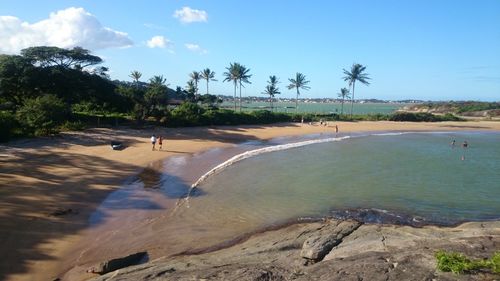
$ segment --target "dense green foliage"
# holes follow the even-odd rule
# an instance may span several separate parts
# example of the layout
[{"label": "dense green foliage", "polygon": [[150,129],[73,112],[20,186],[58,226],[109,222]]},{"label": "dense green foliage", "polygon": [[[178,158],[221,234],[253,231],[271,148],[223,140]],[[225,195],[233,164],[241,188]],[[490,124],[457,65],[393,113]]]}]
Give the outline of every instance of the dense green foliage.
[{"label": "dense green foliage", "polygon": [[458,107],[456,112],[459,113],[470,112],[487,110],[491,110],[495,109],[500,110],[500,103],[498,102],[464,102],[462,103],[457,103],[457,107]]},{"label": "dense green foliage", "polygon": [[172,110],[170,117],[166,125],[174,127],[181,126],[194,126],[217,125],[230,125],[253,124],[267,124],[281,122],[289,122],[293,120],[292,115],[283,113],[274,113],[266,110],[247,112],[239,112],[231,110],[226,110],[214,108],[210,109],[205,108],[193,103],[186,102]]},{"label": "dense green foliage", "polygon": [[435,255],[437,262],[437,268],[442,271],[447,272],[452,272],[456,274],[468,273],[480,270],[485,270],[487,269],[494,273],[500,273],[500,252],[496,252],[491,259],[483,259],[473,260],[460,253],[452,252],[438,251]]},{"label": "dense green foliage", "polygon": [[444,113],[448,112],[452,113],[461,114],[479,111],[492,110],[500,110],[500,102],[489,102],[467,101],[451,101],[449,102],[432,102],[421,104],[415,105],[408,108],[411,110],[426,109],[435,112],[439,112]]},{"label": "dense green foliage", "polygon": [[15,117],[15,115],[10,112],[6,111],[0,111],[0,141],[8,141],[14,134],[13,130],[18,127],[18,123]]},{"label": "dense green foliage", "polygon": [[69,112],[68,106],[63,101],[63,100],[53,95],[45,95],[35,98],[27,99],[17,112],[17,118],[27,132],[37,135],[45,135],[57,132],[57,127],[63,123],[67,119]]},{"label": "dense green foliage", "polygon": [[440,115],[436,115],[429,113],[415,113],[399,112],[391,115],[388,120],[391,121],[398,121],[421,122],[430,122],[451,121],[461,121],[461,119],[451,114]]},{"label": "dense green foliage", "polygon": [[[21,55],[0,55],[0,141],[5,141],[17,136],[54,134],[61,130],[78,130],[90,126],[114,126],[124,124],[141,126],[145,124],[171,126],[239,125],[244,124],[266,124],[280,122],[299,122],[381,120],[406,121],[421,121],[432,122],[459,119],[452,115],[437,116],[430,114],[397,113],[393,115],[374,114],[346,116],[342,114],[278,113],[266,110],[247,112],[219,109],[217,105],[222,102],[217,96],[209,93],[209,81],[215,81],[215,72],[207,68],[200,72],[196,71],[192,73],[185,89],[178,87],[174,90],[169,88],[165,77],[157,74],[145,82],[141,81],[142,73],[134,69],[129,76],[133,82],[110,81],[106,67],[98,66],[103,60],[82,48],[64,49],[56,47],[31,47],[21,51]],[[236,91],[238,86],[242,88],[244,83],[250,83],[250,69],[238,63],[231,63],[224,75],[224,81],[233,83],[236,110]],[[300,91],[309,89],[305,75],[297,73],[295,78],[289,80],[288,88],[297,90],[297,99]],[[277,76],[270,76],[267,87],[263,93],[269,96],[271,109],[274,96],[279,93]],[[353,87],[356,80],[363,83],[368,79],[361,64],[349,80]],[[198,83],[202,78],[206,83],[207,94],[198,95]],[[349,98],[348,89],[342,89],[341,99]]]}]

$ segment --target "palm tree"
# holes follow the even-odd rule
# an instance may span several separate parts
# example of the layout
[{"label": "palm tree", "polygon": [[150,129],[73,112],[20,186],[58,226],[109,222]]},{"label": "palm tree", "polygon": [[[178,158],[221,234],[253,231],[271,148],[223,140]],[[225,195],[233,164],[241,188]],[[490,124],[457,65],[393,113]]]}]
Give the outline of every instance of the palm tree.
[{"label": "palm tree", "polygon": [[268,85],[267,85],[263,94],[266,94],[270,96],[270,106],[272,112],[273,110],[273,99],[276,94],[280,94],[280,92],[277,86],[278,82],[279,84],[278,78],[274,75],[273,75],[269,77]]},{"label": "palm tree", "polygon": [[169,84],[165,84],[166,82],[166,78],[163,77],[163,75],[156,75],[151,78],[150,78],[149,82],[151,87],[159,86],[163,86],[167,87]]},{"label": "palm tree", "polygon": [[236,110],[236,91],[239,78],[239,74],[240,64],[235,62],[236,63],[230,63],[230,67],[226,67],[227,71],[222,74],[226,77],[223,81],[224,82],[231,82],[231,80],[234,84],[234,98],[233,96],[234,104],[234,110]]},{"label": "palm tree", "polygon": [[198,83],[201,79],[200,73],[196,71],[193,71],[193,72],[189,74],[189,75],[191,79],[194,83],[196,91],[195,95],[197,96],[198,94]]},{"label": "palm tree", "polygon": [[168,88],[169,84],[166,83],[166,78],[163,77],[163,75],[156,75],[149,79],[149,83],[148,88],[144,96],[145,103],[147,115],[151,114],[155,111],[163,107],[163,108],[167,105],[168,95]]},{"label": "palm tree", "polygon": [[240,92],[239,103],[240,113],[242,109],[241,101],[241,97],[242,83],[252,84],[251,83],[249,80],[249,77],[250,79],[252,75],[247,73],[251,70],[242,65],[239,65],[238,72],[238,76]]},{"label": "palm tree", "polygon": [[209,81],[216,81],[218,80],[214,79],[215,75],[215,72],[210,70],[211,69],[207,68],[203,70],[202,71],[200,74],[202,76],[200,77],[206,80],[207,84],[207,96],[209,93]]},{"label": "palm tree", "polygon": [[346,71],[348,70],[343,69],[344,73],[346,76],[343,77],[344,81],[348,81],[350,86],[352,85],[351,107],[351,111],[350,116],[352,119],[353,107],[354,96],[355,86],[355,82],[358,81],[366,85],[367,85],[371,84],[366,80],[369,80],[368,74],[364,73],[365,69],[366,71],[366,66],[364,66],[360,64],[354,63],[351,68],[351,71]]},{"label": "palm tree", "polygon": [[133,79],[137,87],[138,85],[139,80],[142,76],[142,73],[136,70],[134,70],[134,72],[133,70],[129,76],[130,77]]},{"label": "palm tree", "polygon": [[347,98],[349,98],[349,90],[346,88],[341,88],[340,94],[339,92],[338,94],[338,98],[339,96],[342,100],[341,111],[341,115],[343,115],[343,110],[344,100]]},{"label": "palm tree", "polygon": [[300,89],[307,90],[311,89],[310,88],[310,87],[306,85],[311,81],[307,81],[305,75],[301,73],[296,73],[296,77],[295,79],[291,78],[287,79],[289,80],[291,84],[289,86],[288,84],[288,89],[292,89],[295,88],[296,90],[296,106],[295,110],[297,114],[298,106],[298,97],[300,94]]},{"label": "palm tree", "polygon": [[189,80],[186,87],[187,97],[188,101],[193,102],[195,101],[196,97],[195,98],[195,94],[197,90],[197,89],[193,80]]}]

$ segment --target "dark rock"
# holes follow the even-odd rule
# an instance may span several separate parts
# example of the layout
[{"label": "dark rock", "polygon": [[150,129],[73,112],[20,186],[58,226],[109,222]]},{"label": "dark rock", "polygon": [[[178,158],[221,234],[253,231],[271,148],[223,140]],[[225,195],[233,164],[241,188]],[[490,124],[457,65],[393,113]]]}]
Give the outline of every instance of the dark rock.
[{"label": "dark rock", "polygon": [[88,270],[92,273],[104,274],[126,267],[139,264],[147,256],[147,252],[137,252],[139,253],[132,254],[125,257],[117,258],[102,262],[95,266]]},{"label": "dark rock", "polygon": [[320,261],[331,251],[333,247],[337,246],[341,242],[343,238],[349,235],[362,224],[356,221],[349,220],[347,221],[343,221],[339,223],[335,221],[316,232],[304,242],[301,253],[301,256],[309,261],[315,262]]},{"label": "dark rock", "polygon": [[62,216],[70,214],[74,214],[78,213],[74,210],[70,208],[67,209],[59,208],[53,211],[48,215],[53,216]]}]

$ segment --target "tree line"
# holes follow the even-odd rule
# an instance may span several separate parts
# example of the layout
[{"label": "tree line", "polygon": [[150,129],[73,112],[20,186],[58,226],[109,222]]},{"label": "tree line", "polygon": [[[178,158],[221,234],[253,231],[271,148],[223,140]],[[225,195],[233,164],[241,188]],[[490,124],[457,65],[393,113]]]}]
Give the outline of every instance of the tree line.
[{"label": "tree line", "polygon": [[[54,133],[62,126],[78,120],[84,115],[104,116],[109,115],[130,117],[138,122],[142,122],[150,120],[166,123],[177,118],[177,113],[172,105],[172,100],[196,104],[206,109],[217,110],[217,105],[222,101],[215,95],[210,94],[209,88],[210,82],[218,81],[215,72],[209,68],[192,72],[185,87],[170,88],[166,78],[161,75],[155,75],[145,82],[141,81],[142,73],[136,69],[130,73],[131,82],[110,79],[107,67],[101,66],[104,60],[81,47],[66,49],[55,47],[41,46],[23,49],[19,55],[0,55],[0,130],[4,138],[14,131],[21,135],[44,135]],[[229,65],[223,74],[223,82],[232,83],[234,90],[234,112],[242,109],[241,98],[242,88],[251,83],[251,70],[237,61]],[[364,72],[366,67],[355,63],[350,71],[344,70],[344,79],[352,86],[351,115],[356,80],[366,85],[369,78]],[[309,82],[304,74],[296,73],[295,77],[289,78],[287,88],[296,91],[296,114],[298,111],[298,100],[301,90],[309,90]],[[262,94],[269,95],[270,108],[273,112],[273,99],[280,93],[278,76],[271,75]],[[341,89],[342,100],[349,98],[349,90]],[[200,94],[200,82],[205,82],[206,93]],[[195,109],[191,106],[186,106],[183,110],[187,108],[201,112],[199,108]]]}]

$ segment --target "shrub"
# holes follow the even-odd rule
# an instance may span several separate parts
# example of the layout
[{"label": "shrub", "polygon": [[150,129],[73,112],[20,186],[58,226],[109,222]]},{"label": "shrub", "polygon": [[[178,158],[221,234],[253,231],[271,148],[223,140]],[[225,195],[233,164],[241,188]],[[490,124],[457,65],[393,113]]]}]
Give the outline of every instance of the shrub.
[{"label": "shrub", "polygon": [[260,124],[267,124],[281,122],[287,122],[291,121],[291,120],[290,116],[284,113],[274,113],[267,110],[259,110],[257,111],[253,111],[249,114],[254,120],[255,123]]},{"label": "shrub", "polygon": [[170,120],[169,124],[175,126],[193,126],[202,125],[201,121],[201,117],[206,110],[194,103],[189,102],[185,102],[178,106],[172,111]]},{"label": "shrub", "polygon": [[490,266],[493,272],[496,273],[500,274],[500,251],[498,252],[496,252],[490,260],[491,263]]},{"label": "shrub", "polygon": [[472,260],[460,253],[452,252],[438,251],[435,255],[437,262],[437,268],[442,271],[447,272],[452,272],[458,274],[477,271],[483,269],[489,269],[495,273],[500,273],[500,252],[496,252],[491,259],[484,259]]},{"label": "shrub", "polygon": [[82,121],[78,120],[79,121],[67,121],[61,126],[61,130],[66,131],[80,131],[85,129],[86,127],[86,126]]},{"label": "shrub", "polygon": [[462,119],[457,117],[452,114],[448,113],[444,115],[436,115],[429,113],[417,113],[401,112],[397,112],[399,113],[395,113],[388,119],[391,121],[398,121],[421,122],[429,122],[452,121],[461,121]]},{"label": "shrub", "polygon": [[46,135],[57,132],[58,127],[68,115],[69,109],[67,105],[59,98],[54,95],[46,95],[26,100],[23,106],[18,110],[17,115],[18,121],[23,125],[25,130],[32,132],[36,135]]},{"label": "shrub", "polygon": [[466,271],[469,267],[471,262],[467,257],[462,254],[453,252],[448,253],[443,251],[439,251],[436,253],[437,265],[438,269],[445,272],[452,272],[456,274],[462,273]]},{"label": "shrub", "polygon": [[6,111],[0,111],[0,141],[2,142],[7,141],[11,138],[13,134],[13,130],[19,126],[14,114],[11,113]]}]

